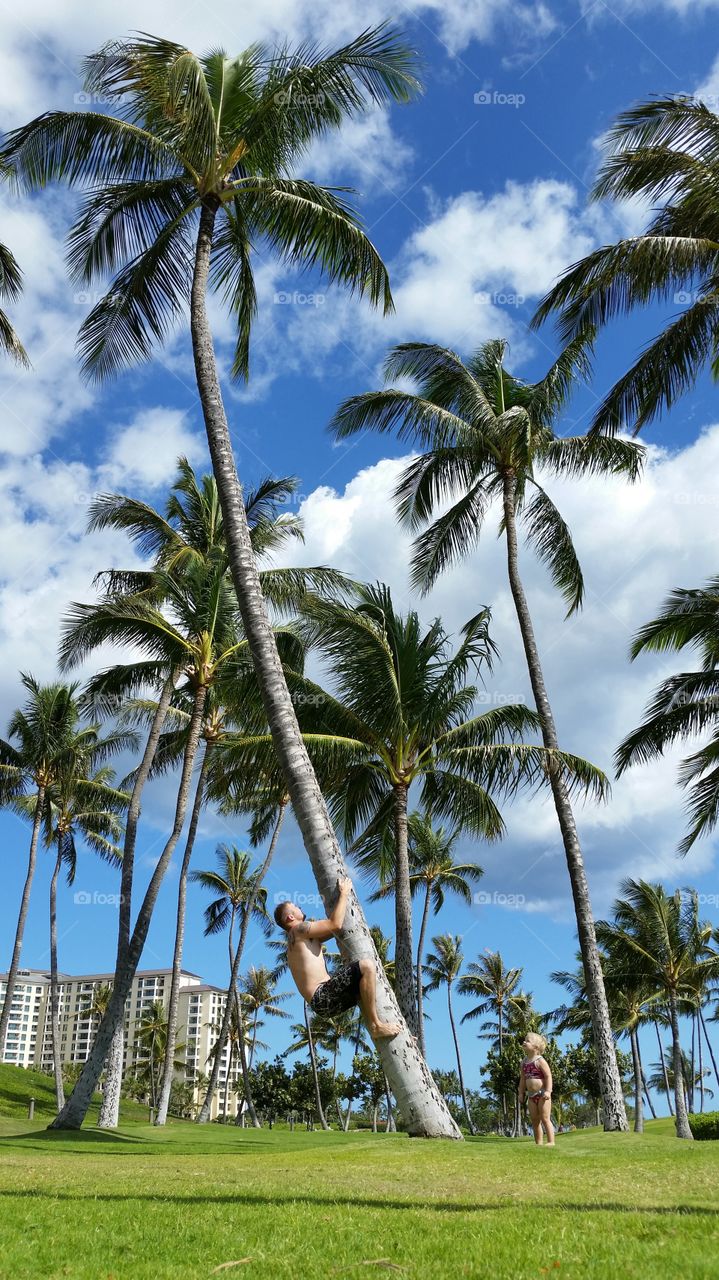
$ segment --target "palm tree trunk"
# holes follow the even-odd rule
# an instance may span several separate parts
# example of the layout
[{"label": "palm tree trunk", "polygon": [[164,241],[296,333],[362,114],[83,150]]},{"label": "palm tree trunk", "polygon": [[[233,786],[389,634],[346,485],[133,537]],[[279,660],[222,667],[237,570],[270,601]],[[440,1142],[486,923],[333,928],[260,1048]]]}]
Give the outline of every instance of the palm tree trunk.
[{"label": "palm tree trunk", "polygon": [[642,1077],[636,1028],[632,1027],[630,1031],[630,1040],[633,1065],[635,1114],[634,1121],[634,1133],[644,1133],[642,1089]]},{"label": "palm tree trunk", "polygon": [[253,1026],[249,1061],[248,1065],[251,1072],[253,1065],[254,1057],[256,1049],[258,1010],[255,1010],[255,1015],[253,1021]]},{"label": "palm tree trunk", "polygon": [[196,1120],[198,1124],[208,1123],[210,1116],[211,1103],[217,1084],[221,1057],[227,1038],[232,1014],[233,994],[236,990],[237,978],[256,895],[270,866],[286,810],[286,802],[279,805],[279,812],[266,857],[257,874],[255,884],[256,890],[246,905],[244,912],[237,949],[231,964],[231,974],[226,1004],[218,1042],[218,1048],[213,1063],[206,1094]]},{"label": "palm tree trunk", "polygon": [[[134,853],[142,792],[150,772],[175,685],[182,671],[179,666],[170,675],[163,686],[132,791],[125,830],[121,880],[116,970],[120,967],[124,953],[129,945],[132,889],[134,866]],[[118,1127],[124,1056],[124,1013],[114,1032],[106,1063],[106,1076],[98,1127],[112,1129]]]},{"label": "palm tree trunk", "polygon": [[322,1105],[319,1078],[313,1037],[311,1029],[307,1004],[303,1000],[304,1020],[306,1029],[313,1079],[317,1112],[323,1130],[326,1131],[329,1129]]},{"label": "palm tree trunk", "polygon": [[260,1128],[261,1124],[255,1110],[248,1067],[244,1029],[244,1018],[236,986],[234,992],[235,1007],[240,1030],[239,1041],[239,1052],[242,1075],[243,1079],[244,1099],[247,1105],[247,1109],[253,1128]]},{"label": "palm tree trunk", "polygon": [[46,787],[40,786],[37,791],[27,870],[18,917],[11,961],[6,984],[5,999],[0,1019],[0,1062],[3,1061],[7,1028],[10,1017],[21,953],[22,944],[29,906],[31,891],[36,865],[37,849]]},{"label": "palm tree trunk", "polygon": [[124,1017],[119,1023],[113,1035],[107,1060],[105,1083],[103,1088],[102,1101],[98,1121],[98,1127],[112,1129],[117,1127],[119,1122],[119,1112],[124,1053]]},{"label": "palm tree trunk", "polygon": [[713,1049],[708,1034],[703,1014],[700,1007],[699,1014],[700,1024],[704,1032],[705,1040],[707,1048],[708,1048],[717,1084],[719,1087],[719,1069],[715,1059]]},{"label": "palm tree trunk", "polygon": [[187,879],[204,797],[204,786],[212,744],[207,742],[198,779],[184,853],[179,876],[175,939],[167,1020],[167,1050],[159,1095],[155,1124],[162,1127],[166,1122],[174,1073],[175,1051],[177,1039],[177,1023],[185,927]]},{"label": "palm tree trunk", "polygon": [[431,884],[428,882],[421,923],[417,953],[416,972],[416,989],[418,1036],[420,1048],[422,1055],[426,1060],[426,1051],[423,1004],[422,961],[427,923],[428,919],[430,902]]},{"label": "palm tree trunk", "polygon": [[229,1047],[229,1051],[228,1066],[226,1074],[223,1102],[223,1122],[227,1124],[230,1079],[233,1065],[234,1049],[234,1045],[232,1040],[230,1040]]},{"label": "palm tree trunk", "polygon": [[691,1072],[687,1087],[687,1097],[688,1107],[693,1113],[693,1089],[695,1089],[696,1076],[695,1059],[696,1035],[696,1022],[695,1013],[692,1009],[692,1036],[691,1065]]},{"label": "palm tree trunk", "polygon": [[58,851],[50,886],[50,947],[51,969],[51,1033],[54,1077],[58,1112],[63,1108],[65,1101],[62,1073],[62,1062],[60,1040],[57,944],[57,918],[56,914],[57,898],[57,884],[62,862],[62,855],[58,838]]},{"label": "palm tree trunk", "polygon": [[664,1050],[661,1039],[658,1022],[653,1019],[659,1050],[660,1059],[664,1080],[664,1085],[667,1102],[672,1118],[674,1114],[671,1101],[671,1090],[666,1066],[666,1062]]},{"label": "palm tree trunk", "polygon": [[645,1097],[653,1119],[657,1118],[650,1091],[643,1068],[642,1062],[640,1041],[638,1031],[637,1034],[637,1052],[641,1076]]},{"label": "palm tree trunk", "polygon": [[696,1016],[698,1048],[699,1078],[700,1102],[700,1112],[703,1113],[705,1097],[704,1074],[703,1053],[701,1031],[698,1019],[698,1009],[695,1018]]},{"label": "palm tree trunk", "polygon": [[692,1140],[693,1136],[688,1123],[684,1084],[684,1075],[680,1039],[676,994],[670,990],[669,997],[669,1004],[671,1023],[673,1062],[674,1082],[675,1124],[677,1137],[684,1139]]},{"label": "palm tree trunk", "polygon": [[376,1100],[373,1105],[372,1124],[372,1131],[375,1135],[378,1130],[378,1103]]},{"label": "palm tree trunk", "polygon": [[451,983],[447,982],[448,1012],[454,1041],[457,1063],[459,1081],[463,1105],[468,1126],[471,1134],[475,1136],[475,1129],[471,1117],[467,1100],[463,1074],[460,1049],[453,1012],[451,998]]},{"label": "palm tree trunk", "polygon": [[[274,745],[319,890],[326,905],[334,901],[338,879],[347,874],[344,860],[299,727],[264,602],[254,557],[222,399],[207,312],[206,299],[214,224],[220,201],[216,196],[207,196],[201,211],[192,283],[190,323],[197,384],[221,506],[230,567],[242,619]],[[411,1034],[413,1026],[390,1041],[378,1042],[379,1051],[410,1135],[461,1137]],[[339,943],[344,959],[377,958],[359,901],[352,894]],[[377,994],[380,1017],[397,1021],[398,1004],[383,974],[379,972]],[[413,959],[410,947],[408,969],[411,993],[410,1008],[414,1007]]]},{"label": "palm tree trunk", "polygon": [[[497,1001],[498,1021],[498,1042],[499,1054],[501,1055],[503,1051],[503,1007],[502,998]],[[506,1094],[503,1091],[501,1099],[502,1114],[505,1131],[508,1121],[508,1114]]]},{"label": "palm tree trunk", "polygon": [[[207,690],[205,685],[196,690],[185,750],[172,830],[155,868],[141,905],[128,947],[122,949],[123,953],[116,970],[112,994],[107,1011],[102,1020],[90,1053],[71,1096],[50,1127],[76,1129],[80,1127],[90,1105],[93,1092],[107,1056],[113,1036],[124,1019],[125,1005],[146,939],[152,915],[160,888],[183,826],[190,790],[192,772],[201,734]],[[118,945],[118,957],[121,949]]]},{"label": "palm tree trunk", "polygon": [[395,990],[402,1014],[411,1032],[421,1038],[421,1033],[418,1022],[413,965],[411,895],[408,850],[407,809],[408,789],[406,784],[395,784],[394,791],[395,866]]},{"label": "palm tree trunk", "polygon": [[393,1132],[397,1129],[394,1121],[392,1101],[392,1095],[389,1082],[386,1073],[384,1073],[385,1089],[385,1093],[387,1112],[386,1132]]},{"label": "palm tree trunk", "polygon": [[[564,777],[555,763],[550,763],[547,769],[565,850],[573,898],[599,1075],[605,1131],[629,1130],[597,943],[589,891],[580,843]],[[556,752],[559,747],[554,719],[548,697],[530,613],[519,572],[515,508],[516,476],[506,473],[504,479],[504,509],[509,581],[517,615],[536,706],[541,724],[544,747]]]}]

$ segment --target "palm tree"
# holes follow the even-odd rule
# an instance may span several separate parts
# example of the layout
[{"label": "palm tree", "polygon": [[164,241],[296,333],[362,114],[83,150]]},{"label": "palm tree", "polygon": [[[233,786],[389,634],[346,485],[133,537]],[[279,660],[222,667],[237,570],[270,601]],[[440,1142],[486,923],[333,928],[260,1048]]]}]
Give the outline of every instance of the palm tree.
[{"label": "palm tree", "polygon": [[638,431],[693,386],[701,370],[713,361],[719,331],[716,302],[719,279],[718,237],[719,215],[713,193],[716,185],[719,130],[716,113],[703,103],[683,96],[658,97],[622,112],[604,140],[606,155],[592,192],[592,199],[640,198],[654,211],[645,232],[598,249],[570,267],[542,301],[532,322],[535,327],[557,311],[560,336],[591,347],[598,327],[617,315],[628,314],[641,305],[672,303],[681,307],[600,403],[593,420],[591,431],[613,433],[628,425]]},{"label": "palm tree", "polygon": [[[416,957],[416,985],[419,1037],[422,1054],[426,1057],[424,1026],[422,969],[425,939],[430,907],[436,916],[442,908],[446,892],[455,893],[467,903],[473,902],[470,881],[476,883],[484,873],[477,863],[454,863],[453,850],[460,833],[457,829],[448,834],[443,827],[433,827],[429,816],[416,812],[409,815],[407,827],[410,891],[413,897],[419,891],[424,891],[424,901]],[[394,892],[394,885],[390,883],[382,887],[371,897],[372,902]]]},{"label": "palm tree", "polygon": [[612,921],[599,923],[598,936],[611,955],[615,974],[636,981],[642,979],[665,998],[669,1007],[675,1084],[675,1120],[677,1137],[692,1139],[681,1081],[682,1077],[679,1013],[680,1001],[691,997],[698,983],[712,981],[719,977],[719,953],[709,945],[712,934],[711,926],[699,922],[697,894],[692,891],[684,895],[678,890],[669,897],[661,885],[626,878],[621,885],[621,897],[614,904]]},{"label": "palm tree", "polygon": [[630,652],[632,661],[644,652],[655,653],[677,652],[687,648],[698,650],[701,670],[674,675],[663,680],[647,708],[644,722],[621,742],[616,754],[617,776],[621,776],[631,765],[656,759],[677,740],[685,740],[707,730],[712,730],[712,738],[708,745],[683,760],[679,774],[680,784],[689,791],[689,830],[679,846],[680,853],[686,854],[697,839],[713,831],[719,814],[719,773],[716,768],[719,733],[719,576],[702,588],[674,590],[663,604],[660,614],[640,629],[633,641]]},{"label": "palm tree", "polygon": [[[410,343],[397,346],[384,364],[387,379],[412,380],[418,393],[392,388],[351,398],[340,407],[332,423],[339,439],[369,427],[384,433],[396,427],[400,438],[416,441],[424,451],[406,468],[397,487],[398,514],[404,525],[419,534],[414,544],[413,583],[427,592],[446,568],[476,547],[490,506],[498,500],[503,508],[500,529],[506,540],[508,576],[545,748],[550,754],[546,767],[565,849],[584,967],[601,1083],[606,1129],[628,1128],[597,947],[588,885],[565,769],[558,757],[559,741],[519,566],[517,520],[521,517],[531,547],[548,568],[571,613],[582,606],[584,579],[566,522],[535,475],[539,469],[568,477],[592,474],[620,474],[632,481],[639,475],[643,452],[638,445],[620,439],[573,437],[555,434],[554,425],[571,392],[574,377],[587,368],[580,341],[564,350],[541,381],[530,384],[513,377],[504,367],[507,343],[490,340],[465,363],[454,351],[430,344]],[[427,527],[437,508],[448,500],[451,506]],[[595,774],[595,791],[601,790]]]},{"label": "palm tree", "polygon": [[[235,1061],[240,1052],[240,1045],[244,1046],[245,1050],[249,1037],[249,1031],[238,1011],[239,1007],[233,1003],[229,1025],[224,1043],[220,1049],[222,1026],[222,1017],[209,1025],[216,1034],[216,1038],[211,1048],[208,1060],[221,1059],[225,1044],[229,1047],[228,1060],[225,1078],[223,1105],[223,1119],[226,1124],[229,1112],[229,1093],[234,1071]],[[209,1077],[205,1084],[205,1091],[209,1084]],[[232,1088],[236,1092],[236,1082]],[[265,1046],[260,1042],[260,1048]]]},{"label": "palm tree", "polygon": [[506,1019],[511,1008],[521,1012],[524,1008],[524,996],[517,991],[523,972],[522,968],[505,968],[500,952],[487,952],[469,964],[467,972],[458,982],[458,990],[461,995],[469,996],[480,1001],[463,1016],[461,1022],[472,1021],[488,1013],[493,1013],[496,1019],[497,1033],[497,1047],[500,1054],[503,1050]]},{"label": "palm tree", "polygon": [[[97,1123],[99,1128],[114,1127],[117,1123],[116,1119],[113,1125],[107,1121],[114,1115],[114,1099],[112,1095],[113,1083],[117,1080],[118,1096],[122,1082],[124,1050],[124,1036],[120,1043],[119,1060],[112,1061],[112,1046],[107,1061],[103,1083],[101,1104]],[[96,1034],[98,1024],[106,1014],[112,992],[112,983],[104,983],[96,985],[85,1009],[77,1015],[82,1020],[91,1019],[92,1029]]]},{"label": "palm tree", "polygon": [[[472,1021],[488,1013],[495,1014],[497,1029],[497,1050],[501,1055],[504,1045],[505,1024],[512,1010],[524,1013],[524,995],[517,990],[523,972],[521,968],[506,969],[500,953],[487,952],[476,961],[469,964],[467,973],[459,980],[458,990],[461,995],[468,995],[479,1002],[462,1017],[462,1022]],[[502,1107],[506,1123],[507,1117],[506,1097],[502,1096]],[[482,1024],[482,1031],[488,1031],[492,1024],[488,1022]]]},{"label": "palm tree", "polygon": [[[266,891],[262,886],[262,881],[271,861],[284,812],[282,807],[268,852],[261,867],[252,872],[250,855],[230,846],[219,845],[216,851],[219,869],[190,872],[190,879],[216,895],[205,910],[205,936],[227,931],[230,976],[226,1004],[209,1082],[205,1098],[197,1118],[198,1123],[208,1122],[212,1099],[217,1085],[220,1064],[234,1008],[239,1025],[243,1023],[237,991],[237,977],[250,919],[255,918],[267,932]],[[239,926],[237,944],[234,938],[235,924]],[[251,1097],[247,1097],[248,1106],[252,1112]]]},{"label": "palm tree", "polygon": [[[165,515],[121,495],[105,496],[93,505],[92,527],[117,527],[129,532],[142,551],[152,550],[157,558],[150,572],[111,571],[103,576],[106,594],[94,605],[74,605],[70,612],[61,649],[62,665],[76,664],[103,642],[132,643],[144,651],[144,659],[109,669],[88,684],[88,705],[102,707],[108,699],[114,712],[118,701],[149,682],[163,687],[158,703],[133,702],[126,713],[150,724],[144,759],[135,774],[124,853],[114,995],[74,1092],[68,1112],[57,1119],[60,1127],[78,1114],[89,1100],[109,1047],[111,1063],[120,1063],[124,1004],[142,950],[159,890],[181,831],[189,799],[191,775],[201,738],[206,742],[194,803],[191,837],[184,853],[189,863],[205,787],[207,748],[217,726],[212,724],[213,691],[218,682],[242,677],[244,699],[235,691],[247,717],[258,702],[245,639],[239,631],[236,599],[227,572],[227,552],[213,502],[214,485],[209,479],[199,485],[190,469],[182,464]],[[130,902],[139,798],[147,777],[176,763],[181,767],[175,819],[130,934]],[[293,486],[290,481],[267,482],[247,498],[253,532],[257,529],[258,549],[276,548],[295,524],[272,526],[272,503]],[[271,571],[273,598],[286,604],[307,588],[307,571],[285,578],[282,570]],[[172,699],[185,698],[184,726],[160,739]],[[175,959],[175,999],[171,1008],[170,1041],[175,1037],[179,967]],[[162,1092],[163,1123],[171,1086],[171,1051]],[[114,1124],[119,1103],[119,1084],[113,1082],[107,1093],[115,1099]],[[333,574],[310,570],[326,584]],[[263,712],[254,727],[266,726]],[[176,692],[175,683],[184,676],[184,685]]]},{"label": "palm tree", "polygon": [[[345,199],[313,183],[289,177],[312,141],[372,104],[407,100],[419,90],[414,56],[389,29],[369,29],[343,48],[327,54],[305,46],[273,52],[257,44],[233,60],[220,49],[200,58],[181,46],[151,36],[110,44],[86,60],[86,88],[121,103],[117,116],[102,112],[48,112],[8,135],[0,153],[17,186],[30,192],[57,180],[90,190],[70,237],[70,264],[76,279],[91,282],[109,273],[114,277],[108,293],[90,312],[79,334],[85,374],[102,380],[151,353],[189,300],[191,336],[197,383],[221,505],[232,576],[268,720],[297,820],[323,900],[330,902],[345,864],[299,729],[264,603],[243,508],[207,313],[208,282],[220,288],[239,326],[233,373],[247,377],[249,338],[256,305],[252,251],[257,240],[291,266],[314,267],[388,310],[393,306],[385,267]],[[419,1136],[460,1136],[409,1034],[379,1048],[411,1131]],[[371,947],[360,905],[354,899],[342,939],[349,958],[360,959]],[[87,1083],[58,1118],[57,1126],[77,1127],[88,1107]],[[397,1002],[381,983],[380,1013],[395,1018]]]},{"label": "palm tree", "polygon": [[240,1002],[251,1018],[251,1037],[248,1067],[252,1071],[256,1045],[256,1035],[261,1015],[277,1018],[286,1018],[290,1015],[279,1006],[291,997],[289,993],[276,991],[276,979],[272,970],[265,966],[251,966],[247,974],[240,981]]},{"label": "palm tree", "polygon": [[[670,1045],[666,1050],[662,1050],[661,1061],[650,1065],[651,1074],[648,1082],[650,1086],[658,1091],[665,1091],[670,1090],[676,1094],[674,1059],[673,1050]],[[696,1085],[703,1085],[702,1073],[693,1071],[690,1056],[682,1049],[681,1058],[680,1088],[683,1094],[685,1102],[685,1109],[690,1110],[689,1099]],[[711,1099],[713,1092],[704,1085],[704,1090]],[[704,1078],[710,1073],[706,1068],[703,1073]]]},{"label": "palm tree", "polygon": [[[488,839],[499,839],[505,827],[491,793],[513,794],[522,783],[544,783],[548,758],[544,747],[522,743],[521,733],[538,725],[538,717],[522,704],[500,706],[472,716],[478,687],[468,682],[469,674],[490,663],[494,648],[489,635],[489,610],[483,610],[465,625],[461,642],[452,654],[449,638],[438,618],[423,632],[417,612],[397,614],[387,586],[360,586],[353,606],[315,599],[305,602],[301,627],[306,642],[331,664],[334,695],[299,673],[288,670],[288,682],[298,702],[301,727],[318,768],[331,813],[360,867],[382,884],[394,880],[396,932],[395,951],[396,988],[403,1015],[414,1031],[417,1023],[407,819],[409,790],[417,783],[422,807],[437,818],[448,817],[455,827]],[[585,762],[565,757],[576,782],[601,780]],[[265,751],[271,750],[270,738],[265,739]]]},{"label": "palm tree", "polygon": [[7,740],[0,740],[0,797],[4,803],[12,803],[21,797],[32,798],[33,821],[27,870],[18,917],[11,961],[7,977],[5,1003],[0,1016],[0,1058],[3,1050],[9,1021],[36,864],[37,848],[45,806],[45,794],[62,770],[75,764],[94,731],[81,727],[79,702],[76,697],[78,686],[56,683],[41,686],[31,675],[21,674],[21,681],[29,696],[24,708],[16,710],[10,720]]},{"label": "palm tree", "polygon": [[[139,1047],[145,1050],[147,1057],[136,1062],[136,1072],[139,1068],[140,1079],[145,1073],[149,1084],[150,1104],[154,1110],[157,1104],[157,1092],[159,1077],[168,1053],[167,1038],[167,1011],[164,1002],[160,1000],[151,1003],[143,1012],[138,1026],[136,1039]],[[176,1055],[173,1059],[173,1070],[182,1070],[186,1064],[181,1054],[185,1051],[185,1044],[175,1044]]]},{"label": "palm tree", "polygon": [[462,1067],[460,1049],[451,1001],[452,986],[459,976],[463,961],[460,937],[448,934],[434,937],[431,941],[435,951],[428,953],[423,972],[429,980],[424,988],[427,993],[438,989],[442,985],[446,985],[449,1018],[453,1036],[457,1061],[457,1067],[462,1099],[467,1122],[471,1135],[476,1133],[471,1117],[467,1100]]},{"label": "palm tree", "polygon": [[[22,290],[22,272],[10,249],[5,244],[0,244],[0,298],[13,302],[19,298]],[[31,366],[26,352],[9,318],[4,310],[0,309],[0,349],[20,366],[27,368]],[[0,164],[0,171],[4,168]]]}]

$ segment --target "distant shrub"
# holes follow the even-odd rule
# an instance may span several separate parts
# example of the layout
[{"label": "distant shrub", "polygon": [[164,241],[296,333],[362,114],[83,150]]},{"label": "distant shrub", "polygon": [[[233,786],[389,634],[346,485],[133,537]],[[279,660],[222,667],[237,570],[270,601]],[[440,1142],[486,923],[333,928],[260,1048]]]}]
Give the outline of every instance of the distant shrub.
[{"label": "distant shrub", "polygon": [[695,1140],[719,1140],[719,1111],[700,1114],[694,1113],[688,1116],[690,1128]]}]

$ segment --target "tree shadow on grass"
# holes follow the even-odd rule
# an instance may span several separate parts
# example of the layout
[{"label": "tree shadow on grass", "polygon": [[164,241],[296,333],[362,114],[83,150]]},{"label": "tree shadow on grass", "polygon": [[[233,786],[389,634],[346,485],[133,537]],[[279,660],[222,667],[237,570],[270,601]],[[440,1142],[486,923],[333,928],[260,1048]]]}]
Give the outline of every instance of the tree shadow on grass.
[{"label": "tree shadow on grass", "polygon": [[[156,1129],[151,1130],[154,1136],[131,1135],[120,1132],[92,1129],[68,1130],[56,1130],[46,1128],[21,1133],[0,1136],[0,1147],[36,1150],[42,1145],[65,1148],[68,1154],[82,1154],[84,1149],[95,1149],[99,1146],[105,1149],[104,1154],[152,1154],[162,1155],[171,1145],[169,1137],[163,1140]],[[219,1147],[216,1143],[209,1144],[205,1153],[199,1140],[185,1151],[178,1151],[175,1145],[172,1149],[172,1156],[212,1154],[231,1155],[240,1154],[247,1148],[261,1147],[271,1153],[273,1149],[261,1141],[244,1138],[241,1143]]]},{"label": "tree shadow on grass", "polygon": [[[162,1203],[194,1205],[209,1205],[218,1204],[258,1206],[303,1205],[341,1209],[364,1209],[426,1211],[446,1213],[504,1212],[527,1207],[516,1200],[491,1203],[394,1200],[356,1197],[335,1197],[301,1194],[267,1195],[240,1190],[236,1193],[213,1195],[161,1195]],[[582,1203],[555,1201],[551,1206],[554,1212],[617,1213],[632,1215],[719,1217],[719,1208],[684,1205],[662,1206],[636,1206],[612,1202]],[[7,1198],[50,1199],[54,1201],[131,1202],[157,1203],[158,1195],[147,1193],[132,1194],[100,1192],[87,1194],[76,1192],[33,1189],[14,1190],[0,1190],[0,1200]]]}]

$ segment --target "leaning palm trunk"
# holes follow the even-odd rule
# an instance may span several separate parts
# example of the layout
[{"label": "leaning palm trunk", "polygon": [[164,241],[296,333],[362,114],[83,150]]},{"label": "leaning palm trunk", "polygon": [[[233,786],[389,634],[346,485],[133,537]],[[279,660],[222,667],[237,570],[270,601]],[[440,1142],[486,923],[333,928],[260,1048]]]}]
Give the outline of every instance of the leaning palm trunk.
[{"label": "leaning palm trunk", "polygon": [[708,1034],[703,1014],[701,1008],[699,1010],[699,1018],[701,1027],[703,1031],[707,1048],[709,1052],[717,1084],[719,1087],[719,1070],[715,1059],[713,1049]]},{"label": "leaning palm trunk", "polygon": [[395,866],[395,991],[402,1014],[411,1032],[420,1037],[421,1048],[422,1031],[418,1023],[417,1000],[413,967],[411,898],[408,847],[407,807],[408,789],[404,783],[397,783],[394,790]]},{"label": "leaning palm trunk", "polygon": [[60,1040],[59,1011],[59,994],[57,948],[57,920],[56,916],[57,898],[57,883],[62,864],[62,853],[58,842],[58,853],[50,884],[50,948],[51,970],[51,1033],[54,1076],[58,1113],[66,1103],[62,1076],[62,1060]]},{"label": "leaning palm trunk", "polygon": [[6,1034],[11,1011],[15,987],[20,961],[22,944],[36,865],[37,848],[44,802],[45,786],[40,786],[37,791],[26,878],[23,890],[18,918],[11,962],[6,984],[5,1000],[0,1019],[0,1062],[3,1061]]},{"label": "leaning palm trunk", "polygon": [[[302,737],[263,599],[253,552],[219,383],[206,306],[206,297],[214,224],[219,201],[211,195],[202,204],[191,293],[191,332],[197,382],[223,517],[230,567],[239,607],[275,749],[320,893],[327,906],[335,899],[337,881],[346,871],[335,833]],[[391,1042],[383,1041],[377,1046],[408,1129],[411,1135],[461,1138],[461,1133],[452,1119],[411,1034],[403,1029]],[[352,960],[372,955],[378,970],[378,1005],[381,1017],[396,1020],[399,1008],[383,972],[357,899],[352,896],[339,942],[343,956]],[[409,1008],[415,1005],[411,949],[409,957]]]},{"label": "leaning palm trunk", "polygon": [[698,1020],[698,1013],[696,1019],[697,1026],[698,1048],[699,1081],[700,1097],[700,1113],[704,1111],[705,1096],[704,1073],[703,1050],[702,1044],[701,1029]]},{"label": "leaning palm trunk", "polygon": [[463,1074],[459,1042],[453,1012],[451,998],[451,983],[447,982],[448,1009],[450,1021],[456,1053],[458,1074],[463,1104],[465,1115],[470,1132],[474,1137],[475,1129],[471,1117],[467,1100]]},{"label": "leaning palm trunk", "polygon": [[236,998],[237,978],[252,913],[257,894],[271,863],[285,814],[286,804],[282,803],[279,808],[278,816],[267,853],[264,861],[255,877],[255,889],[245,907],[236,951],[232,956],[232,924],[229,931],[230,943],[231,970],[226,1003],[207,1090],[201,1107],[196,1118],[196,1123],[203,1124],[209,1122],[212,1100],[216,1089],[219,1076],[220,1062],[229,1031],[233,1007],[233,998]]},{"label": "leaning palm trunk", "polygon": [[654,1018],[653,1022],[659,1049],[659,1056],[662,1068],[664,1083],[664,1089],[671,1117],[674,1113],[671,1100],[671,1091],[663,1045],[661,1039],[658,1022]]},{"label": "leaning palm trunk", "polygon": [[[566,856],[573,897],[599,1076],[605,1131],[628,1130],[628,1125],[597,944],[589,891],[579,839],[565,781],[556,763],[552,760],[547,768]],[[519,624],[531,683],[545,748],[556,752],[559,748],[555,724],[547,693],[530,613],[519,572],[515,507],[516,479],[515,475],[505,475],[503,497],[509,580]]]},{"label": "leaning palm trunk", "polygon": [[174,1072],[177,1023],[185,927],[187,878],[203,802],[204,786],[211,746],[208,742],[206,746],[197,784],[189,828],[179,878],[175,941],[167,1020],[167,1050],[164,1063],[155,1124],[161,1126],[166,1123]]},{"label": "leaning palm trunk", "polygon": [[257,1116],[253,1098],[247,1059],[244,1018],[238,993],[235,986],[234,997],[236,1012],[239,1028],[239,1053],[243,1084],[244,1100],[252,1126],[260,1129],[261,1124]]},{"label": "leaning palm trunk", "polygon": [[634,1120],[634,1132],[643,1133],[644,1129],[642,1089],[642,1076],[638,1045],[637,1029],[633,1027],[630,1031],[630,1040],[633,1066],[635,1115]]},{"label": "leaning palm trunk", "polygon": [[422,960],[426,930],[429,912],[431,887],[428,883],[422,917],[417,951],[416,970],[416,989],[417,1011],[418,1040],[423,1057],[426,1059],[426,1051],[424,1021],[422,971]]},{"label": "leaning palm trunk", "polygon": [[307,1035],[308,1046],[312,1071],[316,1106],[319,1120],[324,1131],[327,1131],[329,1127],[323,1110],[314,1041],[311,1029],[307,1004],[303,1000],[304,1019]]},{"label": "leaning palm trunk", "polygon": [[696,1077],[695,1066],[696,1021],[694,1010],[691,1016],[691,1025],[692,1029],[690,1059],[690,1075],[687,1089],[688,1099],[688,1107],[690,1112],[694,1113],[694,1093]]},{"label": "leaning palm trunk", "polygon": [[91,1099],[114,1035],[123,1022],[126,1002],[145,942],[160,888],[183,826],[190,790],[192,772],[201,734],[207,690],[205,685],[196,690],[185,750],[172,830],[156,866],[147,889],[127,948],[122,948],[123,954],[116,970],[112,994],[105,1014],[101,1022],[89,1056],[72,1094],[51,1127],[56,1128],[79,1128],[87,1113]]},{"label": "leaning palm trunk", "polygon": [[686,1098],[684,1084],[684,1073],[681,1049],[676,995],[672,990],[669,994],[669,1004],[671,1024],[674,1083],[675,1123],[677,1137],[684,1139],[692,1140],[693,1136],[688,1122]]},{"label": "leaning palm trunk", "polygon": [[113,1035],[107,1059],[106,1073],[98,1122],[98,1128],[111,1129],[118,1127],[124,1053],[124,1016],[118,1024]]}]

